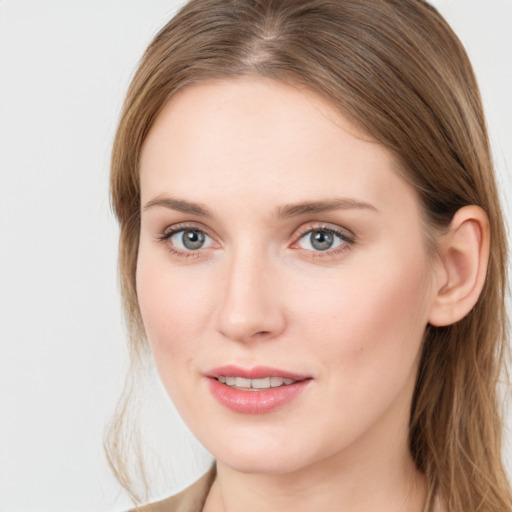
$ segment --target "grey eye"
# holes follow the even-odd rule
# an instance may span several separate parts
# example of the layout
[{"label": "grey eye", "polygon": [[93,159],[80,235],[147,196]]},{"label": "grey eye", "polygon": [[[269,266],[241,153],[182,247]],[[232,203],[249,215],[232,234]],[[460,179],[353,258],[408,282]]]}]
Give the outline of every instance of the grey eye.
[{"label": "grey eye", "polygon": [[310,242],[312,247],[318,250],[322,251],[331,248],[334,242],[334,238],[332,234],[328,232],[322,231],[315,231],[310,234]]},{"label": "grey eye", "polygon": [[306,233],[302,236],[298,243],[301,248],[316,251],[324,251],[335,248],[345,243],[345,240],[339,235],[332,231],[321,229],[313,230]]},{"label": "grey eye", "polygon": [[206,234],[199,230],[195,229],[183,229],[173,234],[170,238],[171,243],[180,250],[189,251],[194,251],[210,245],[211,239]]},{"label": "grey eye", "polygon": [[205,238],[204,234],[198,231],[194,230],[187,230],[183,232],[182,239],[183,245],[188,249],[193,250],[201,248],[204,244]]}]

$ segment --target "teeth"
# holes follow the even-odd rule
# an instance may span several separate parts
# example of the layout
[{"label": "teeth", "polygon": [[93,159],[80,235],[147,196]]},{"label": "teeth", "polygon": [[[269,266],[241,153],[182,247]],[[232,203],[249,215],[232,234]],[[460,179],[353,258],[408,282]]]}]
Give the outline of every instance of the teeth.
[{"label": "teeth", "polygon": [[251,386],[251,379],[242,378],[240,377],[236,377],[236,387],[239,388],[250,388]]},{"label": "teeth", "polygon": [[271,377],[270,380],[270,386],[273,387],[278,387],[282,385],[283,385],[284,379],[280,377]]},{"label": "teeth", "polygon": [[253,388],[258,389],[267,389],[271,387],[270,378],[271,377],[266,377],[268,378],[258,379],[252,379],[251,383]]},{"label": "teeth", "polygon": [[269,377],[257,379],[249,379],[240,377],[226,376],[220,376],[216,379],[222,383],[235,388],[243,390],[261,390],[279,387],[284,385],[286,386],[292,384],[297,381],[292,379],[279,377]]}]

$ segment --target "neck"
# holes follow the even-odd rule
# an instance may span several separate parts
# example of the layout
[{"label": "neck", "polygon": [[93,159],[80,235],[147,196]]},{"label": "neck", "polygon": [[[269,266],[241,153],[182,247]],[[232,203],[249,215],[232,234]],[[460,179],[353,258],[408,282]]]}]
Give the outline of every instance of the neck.
[{"label": "neck", "polygon": [[240,472],[219,461],[217,465],[217,476],[206,503],[204,512],[260,512],[267,509],[276,512],[309,512],[313,510],[334,510],[341,512],[422,512],[426,496],[426,479],[416,468],[409,451],[407,439],[407,421],[402,421],[400,426],[393,421],[389,425],[379,427],[376,431],[368,432],[348,448],[329,457],[296,470],[278,474]]},{"label": "neck", "polygon": [[380,473],[375,480],[372,470],[364,473],[364,486],[351,475],[337,474],[329,474],[321,478],[318,472],[313,479],[303,475],[280,476],[236,474],[220,466],[217,479],[208,498],[204,512],[261,512],[261,510],[271,510],[275,512],[310,512],[314,510],[335,510],[339,512],[373,512],[377,510],[384,512],[421,512],[424,506],[426,491],[424,477],[413,467],[401,474],[388,473],[386,478]]}]

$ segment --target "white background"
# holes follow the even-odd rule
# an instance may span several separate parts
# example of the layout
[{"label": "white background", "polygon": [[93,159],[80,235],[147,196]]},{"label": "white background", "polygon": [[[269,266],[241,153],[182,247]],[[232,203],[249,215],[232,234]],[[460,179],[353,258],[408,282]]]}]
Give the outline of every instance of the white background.
[{"label": "white background", "polygon": [[[116,275],[117,230],[108,202],[108,162],[112,138],[127,83],[146,44],[177,8],[174,0],[0,0],[0,512],[56,512],[85,511],[112,512],[126,509],[129,504],[107,470],[101,447],[103,427],[119,392],[126,363],[125,338],[120,311]],[[482,89],[508,221],[512,219],[511,203],[507,196],[512,190],[512,0],[436,0],[437,5],[464,42],[473,61]],[[164,403],[157,415],[167,416],[152,434],[154,451],[165,438],[172,456],[166,470],[174,475],[160,490],[163,495],[190,482],[206,467],[207,457],[196,449],[188,433]],[[508,467],[512,470],[512,448],[504,450]]]}]

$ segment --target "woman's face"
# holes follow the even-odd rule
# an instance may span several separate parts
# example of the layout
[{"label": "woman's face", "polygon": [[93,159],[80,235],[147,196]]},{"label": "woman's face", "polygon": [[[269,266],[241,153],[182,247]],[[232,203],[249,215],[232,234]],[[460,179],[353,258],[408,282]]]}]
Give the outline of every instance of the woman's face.
[{"label": "woman's face", "polygon": [[141,231],[137,271],[137,291],[147,336],[163,384],[192,432],[219,461],[245,472],[284,473],[324,462],[352,464],[363,457],[407,452],[407,427],[422,338],[434,298],[433,269],[427,258],[419,204],[413,188],[399,176],[397,159],[388,149],[366,137],[314,93],[267,80],[247,79],[206,83],[184,89],[165,106],[146,139],[141,156]]}]

